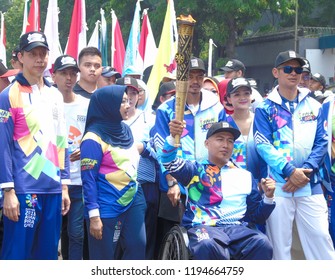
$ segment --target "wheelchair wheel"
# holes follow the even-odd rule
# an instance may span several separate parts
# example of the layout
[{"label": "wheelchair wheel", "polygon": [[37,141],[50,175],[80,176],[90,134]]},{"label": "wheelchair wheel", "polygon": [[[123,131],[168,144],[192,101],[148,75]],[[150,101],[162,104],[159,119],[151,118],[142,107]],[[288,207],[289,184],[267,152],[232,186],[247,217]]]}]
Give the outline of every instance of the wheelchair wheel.
[{"label": "wheelchair wheel", "polygon": [[188,246],[189,242],[187,233],[186,229],[180,226],[176,225],[177,226],[172,227],[168,233],[167,233],[163,239],[162,246],[160,250],[159,257],[159,259],[164,260],[187,260],[189,259],[189,255]]}]

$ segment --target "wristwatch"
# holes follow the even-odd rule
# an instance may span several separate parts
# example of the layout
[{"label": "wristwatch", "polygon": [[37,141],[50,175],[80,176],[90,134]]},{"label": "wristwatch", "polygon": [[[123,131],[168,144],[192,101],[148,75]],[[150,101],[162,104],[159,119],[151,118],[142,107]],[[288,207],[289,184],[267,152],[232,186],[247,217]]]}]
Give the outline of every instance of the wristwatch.
[{"label": "wristwatch", "polygon": [[168,180],[167,183],[168,183],[168,187],[170,188],[179,183],[175,180]]},{"label": "wristwatch", "polygon": [[1,189],[5,192],[9,192],[15,188],[13,187],[5,187],[7,188],[3,188]]}]

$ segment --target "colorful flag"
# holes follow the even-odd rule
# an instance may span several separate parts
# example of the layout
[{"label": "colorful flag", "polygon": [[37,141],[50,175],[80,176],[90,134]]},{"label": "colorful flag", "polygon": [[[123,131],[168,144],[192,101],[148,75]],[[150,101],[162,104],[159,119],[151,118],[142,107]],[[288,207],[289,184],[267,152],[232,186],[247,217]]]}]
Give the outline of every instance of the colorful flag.
[{"label": "colorful flag", "polygon": [[0,12],[1,16],[1,25],[0,42],[0,59],[1,59],[3,64],[7,67],[6,59],[7,61],[6,54],[6,35],[5,22],[4,13]]},{"label": "colorful flag", "polygon": [[144,9],[143,14],[141,33],[140,37],[139,48],[139,53],[143,64],[142,68],[142,72],[148,67],[153,65],[155,61],[157,53],[157,49],[154,37],[152,31],[147,11],[149,9]]},{"label": "colorful flag", "polygon": [[77,59],[80,52],[87,45],[86,32],[87,28],[86,23],[86,13],[85,0],[75,0],[72,16],[69,35],[65,53]]},{"label": "colorful flag", "polygon": [[169,0],[168,3],[162,31],[156,59],[154,64],[147,84],[149,89],[150,95],[150,100],[155,100],[156,95],[157,95],[160,83],[164,77],[175,78],[177,65],[175,61],[175,55],[177,51],[177,46],[178,38],[176,17],[175,13],[174,4],[174,0]]},{"label": "colorful flag", "polygon": [[45,37],[46,36],[49,47],[49,54],[48,65],[46,69],[47,71],[52,72],[53,65],[55,61],[59,56],[63,54],[59,39],[59,33],[58,29],[59,19],[58,15],[59,13],[58,4],[58,0],[49,0],[44,30]]},{"label": "colorful flag", "polygon": [[99,49],[100,49],[100,38],[99,34],[100,24],[100,20],[97,20],[95,24],[95,27],[91,36],[87,45],[88,46],[95,47]]},{"label": "colorful flag", "polygon": [[40,4],[39,6],[40,2],[39,0],[32,0],[31,5],[29,11],[28,20],[25,33],[29,32],[34,31],[40,31]]},{"label": "colorful flag", "polygon": [[141,12],[140,4],[140,0],[137,0],[133,20],[129,36],[125,54],[125,60],[124,60],[122,76],[126,74],[137,72],[138,74],[140,71],[137,59],[138,51],[138,47],[140,36],[140,10]]},{"label": "colorful flag", "polygon": [[101,17],[101,32],[100,41],[101,41],[100,45],[100,49],[102,56],[102,66],[108,66],[108,53],[107,44],[108,46],[107,37],[107,25],[105,17],[105,13],[103,9],[101,7],[100,11]]},{"label": "colorful flag", "polygon": [[111,36],[111,66],[115,68],[117,72],[122,73],[123,71],[123,66],[125,54],[125,48],[123,39],[120,26],[117,18],[115,14],[114,10],[111,10],[112,23]]}]

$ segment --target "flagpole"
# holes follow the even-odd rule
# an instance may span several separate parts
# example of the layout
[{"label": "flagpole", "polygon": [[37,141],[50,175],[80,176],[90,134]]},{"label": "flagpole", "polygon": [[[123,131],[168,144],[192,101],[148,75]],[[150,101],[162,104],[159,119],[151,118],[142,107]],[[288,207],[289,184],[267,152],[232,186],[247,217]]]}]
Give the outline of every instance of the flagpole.
[{"label": "flagpole", "polygon": [[213,48],[213,44],[216,48],[217,47],[214,43],[212,39],[209,39],[209,48],[208,63],[208,76],[211,77],[212,75],[212,58]]},{"label": "flagpole", "polygon": [[0,60],[2,60],[2,63],[7,67],[6,47],[6,38],[5,21],[5,12],[4,14],[1,10],[0,12],[1,18],[1,25],[0,42]]},{"label": "flagpole", "polygon": [[114,36],[115,22],[115,17],[114,15],[115,13],[113,9],[112,8],[110,12],[111,16],[112,21],[111,19],[112,26],[111,29],[111,64],[110,64],[113,68],[114,66],[114,51],[115,53]]},{"label": "flagpole", "polygon": [[103,66],[107,66],[108,64],[108,59],[107,40],[107,25],[105,17],[105,13],[103,9],[101,7],[100,11],[101,17],[101,26],[100,24],[101,32],[101,43],[100,48],[102,56],[102,64]]}]

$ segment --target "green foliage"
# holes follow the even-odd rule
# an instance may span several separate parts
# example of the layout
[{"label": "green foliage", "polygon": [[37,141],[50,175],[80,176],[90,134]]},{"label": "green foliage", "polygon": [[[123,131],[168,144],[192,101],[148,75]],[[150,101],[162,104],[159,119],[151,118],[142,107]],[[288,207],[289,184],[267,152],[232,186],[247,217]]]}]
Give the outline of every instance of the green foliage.
[{"label": "green foliage", "polygon": [[[335,0],[237,0],[232,1],[224,0],[174,0],[176,16],[191,14],[196,21],[193,42],[193,54],[204,59],[208,58],[208,42],[211,37],[217,46],[215,56],[225,58],[235,56],[235,48],[245,35],[250,35],[251,31],[250,27],[262,17],[267,20],[258,28],[258,32],[272,32],[282,27],[293,27],[295,19],[295,10],[297,1],[299,2],[298,22],[300,26],[320,26],[335,27],[335,19],[334,15],[335,5]],[[110,10],[114,10],[121,26],[124,42],[126,46],[137,0],[86,0],[87,38],[88,41],[94,29],[96,20],[100,20],[100,8],[104,8],[107,24],[110,28],[111,22]],[[24,0],[0,0],[0,5],[2,12],[6,12],[5,19],[7,31],[7,57],[10,57],[11,51],[18,42],[22,29]],[[144,0],[140,2],[142,10],[148,7],[150,20],[157,47],[159,42],[167,5],[167,0]],[[61,47],[65,48],[69,32],[74,0],[58,0],[59,12],[59,32]],[[41,29],[44,29],[48,0],[40,0],[41,10]],[[265,11],[267,16],[263,16]]]},{"label": "green foliage", "polygon": [[7,11],[2,11],[5,12],[6,39],[7,43],[6,42],[6,47],[7,65],[11,65],[8,63],[11,57],[11,53],[12,51],[19,42],[19,39],[22,32],[23,14],[24,5],[24,1],[20,0],[13,0],[11,5]]}]

